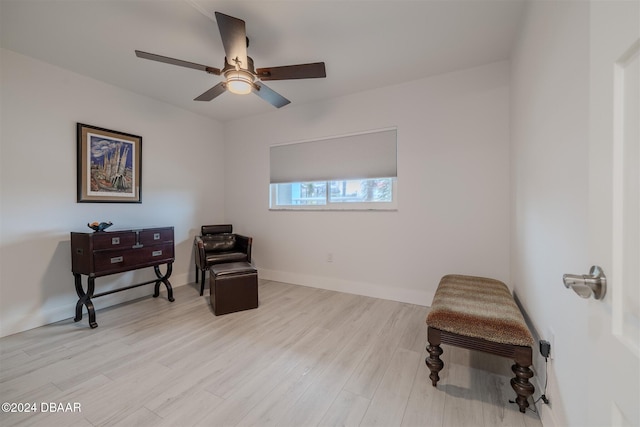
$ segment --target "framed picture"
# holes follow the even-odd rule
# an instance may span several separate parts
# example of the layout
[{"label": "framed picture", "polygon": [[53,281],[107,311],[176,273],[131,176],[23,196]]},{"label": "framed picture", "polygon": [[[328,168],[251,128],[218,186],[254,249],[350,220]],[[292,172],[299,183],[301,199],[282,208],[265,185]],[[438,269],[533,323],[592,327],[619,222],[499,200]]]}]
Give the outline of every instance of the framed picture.
[{"label": "framed picture", "polygon": [[141,203],[141,169],[142,137],[134,135],[83,124],[77,122],[77,202],[134,203]]}]

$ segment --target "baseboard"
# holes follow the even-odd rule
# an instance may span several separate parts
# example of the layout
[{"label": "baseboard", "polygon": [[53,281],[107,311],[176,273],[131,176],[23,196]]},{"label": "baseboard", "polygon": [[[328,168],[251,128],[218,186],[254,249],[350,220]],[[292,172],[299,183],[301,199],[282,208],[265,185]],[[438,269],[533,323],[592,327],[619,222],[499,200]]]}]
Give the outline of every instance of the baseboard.
[{"label": "baseboard", "polygon": [[329,277],[300,274],[296,273],[272,270],[258,268],[258,274],[261,279],[281,282],[310,287],[335,291],[371,297],[424,306],[430,306],[435,290],[431,292],[418,290],[387,286],[372,283],[352,281]]},{"label": "baseboard", "polygon": [[[544,358],[539,353],[538,344],[541,338],[532,320],[526,311],[515,290],[513,294],[516,303],[519,308],[532,335],[534,340],[533,357],[533,369],[535,374],[531,381],[535,388],[534,398],[537,399],[544,391],[544,383],[540,382],[545,379],[541,375],[544,371],[546,375],[551,375],[552,369],[545,369],[545,363],[551,363],[551,361],[543,362]],[[560,425],[557,421],[551,406],[545,403],[540,399],[535,405],[542,423],[544,427],[556,427]]]},{"label": "baseboard", "polygon": [[[258,268],[260,279],[275,281],[377,298],[425,306],[430,306],[435,290],[431,292],[397,287],[385,286],[371,283],[351,281],[334,278],[263,269]],[[24,308],[16,309],[15,313],[4,315],[0,337],[17,333],[74,317],[77,296],[64,296],[65,301],[54,307],[44,307],[35,309],[30,312]],[[149,295],[148,288],[143,287],[105,296],[94,301],[97,310],[115,305]],[[172,276],[170,280],[174,289],[194,282],[189,272]]]},{"label": "baseboard", "polygon": [[536,406],[537,409],[540,415],[541,422],[544,427],[558,427],[561,425],[557,421],[555,417],[554,413],[550,406],[540,401]]},{"label": "baseboard", "polygon": [[[0,331],[0,337],[6,336],[25,331],[49,324],[72,318],[75,316],[75,307],[78,299],[76,295],[69,294],[59,298],[64,300],[58,305],[50,307],[37,307],[30,310],[24,307],[16,308],[13,312],[3,313],[3,319]],[[150,288],[152,293],[153,284],[148,285],[118,293],[112,294],[93,300],[96,311],[97,310],[126,302],[150,295]],[[173,289],[193,282],[190,278],[189,273],[185,273],[171,276],[170,281]],[[86,309],[83,310],[83,321],[87,322]],[[162,284],[161,289],[161,295],[167,291]],[[96,292],[101,291],[97,288]]]}]

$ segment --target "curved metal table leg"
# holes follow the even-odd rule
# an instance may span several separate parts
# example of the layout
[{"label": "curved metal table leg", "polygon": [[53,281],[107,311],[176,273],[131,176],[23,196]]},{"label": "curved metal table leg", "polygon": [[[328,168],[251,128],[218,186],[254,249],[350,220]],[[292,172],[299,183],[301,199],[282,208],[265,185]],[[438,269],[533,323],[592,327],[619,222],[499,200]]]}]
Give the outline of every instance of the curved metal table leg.
[{"label": "curved metal table leg", "polygon": [[73,273],[74,277],[75,288],[79,299],[76,305],[76,311],[74,321],[77,322],[82,319],[82,305],[86,306],[89,318],[89,324],[91,328],[96,328],[98,325],[96,321],[95,309],[91,299],[93,295],[95,287],[95,278],[91,277],[88,277],[87,292],[85,292],[82,286],[81,274]]},{"label": "curved metal table leg", "polygon": [[172,273],[172,262],[167,264],[167,270],[165,275],[161,274],[159,266],[154,266],[154,271],[158,279],[155,282],[154,292],[153,297],[158,297],[159,293],[160,283],[164,283],[168,293],[168,300],[171,302],[175,301],[173,294],[172,287],[168,279]]}]

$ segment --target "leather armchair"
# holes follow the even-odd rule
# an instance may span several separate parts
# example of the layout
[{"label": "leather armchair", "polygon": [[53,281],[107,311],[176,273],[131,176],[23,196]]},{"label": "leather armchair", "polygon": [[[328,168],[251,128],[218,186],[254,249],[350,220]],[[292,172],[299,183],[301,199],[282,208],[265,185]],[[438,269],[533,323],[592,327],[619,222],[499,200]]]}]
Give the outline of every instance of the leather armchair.
[{"label": "leather armchair", "polygon": [[201,235],[195,237],[194,242],[196,273],[196,284],[199,280],[199,272],[202,272],[200,294],[203,295],[205,280],[205,274],[211,265],[234,262],[246,262],[251,263],[251,256],[252,238],[245,236],[233,233],[231,224],[224,224],[222,225],[203,225],[201,228]]}]

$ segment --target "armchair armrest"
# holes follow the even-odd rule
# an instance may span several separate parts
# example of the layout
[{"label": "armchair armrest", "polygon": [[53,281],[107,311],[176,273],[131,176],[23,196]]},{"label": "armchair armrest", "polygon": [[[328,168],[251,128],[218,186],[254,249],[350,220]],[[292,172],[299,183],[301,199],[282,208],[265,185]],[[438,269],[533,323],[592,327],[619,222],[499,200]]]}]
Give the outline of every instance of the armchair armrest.
[{"label": "armchair armrest", "polygon": [[242,252],[247,254],[247,262],[251,263],[252,238],[253,237],[242,236],[244,235],[235,234],[236,238],[236,244],[237,248],[241,250]]},{"label": "armchair armrest", "polygon": [[198,268],[202,269],[206,268],[206,255],[204,247],[204,243],[201,236],[196,236],[194,240],[195,261]]}]

